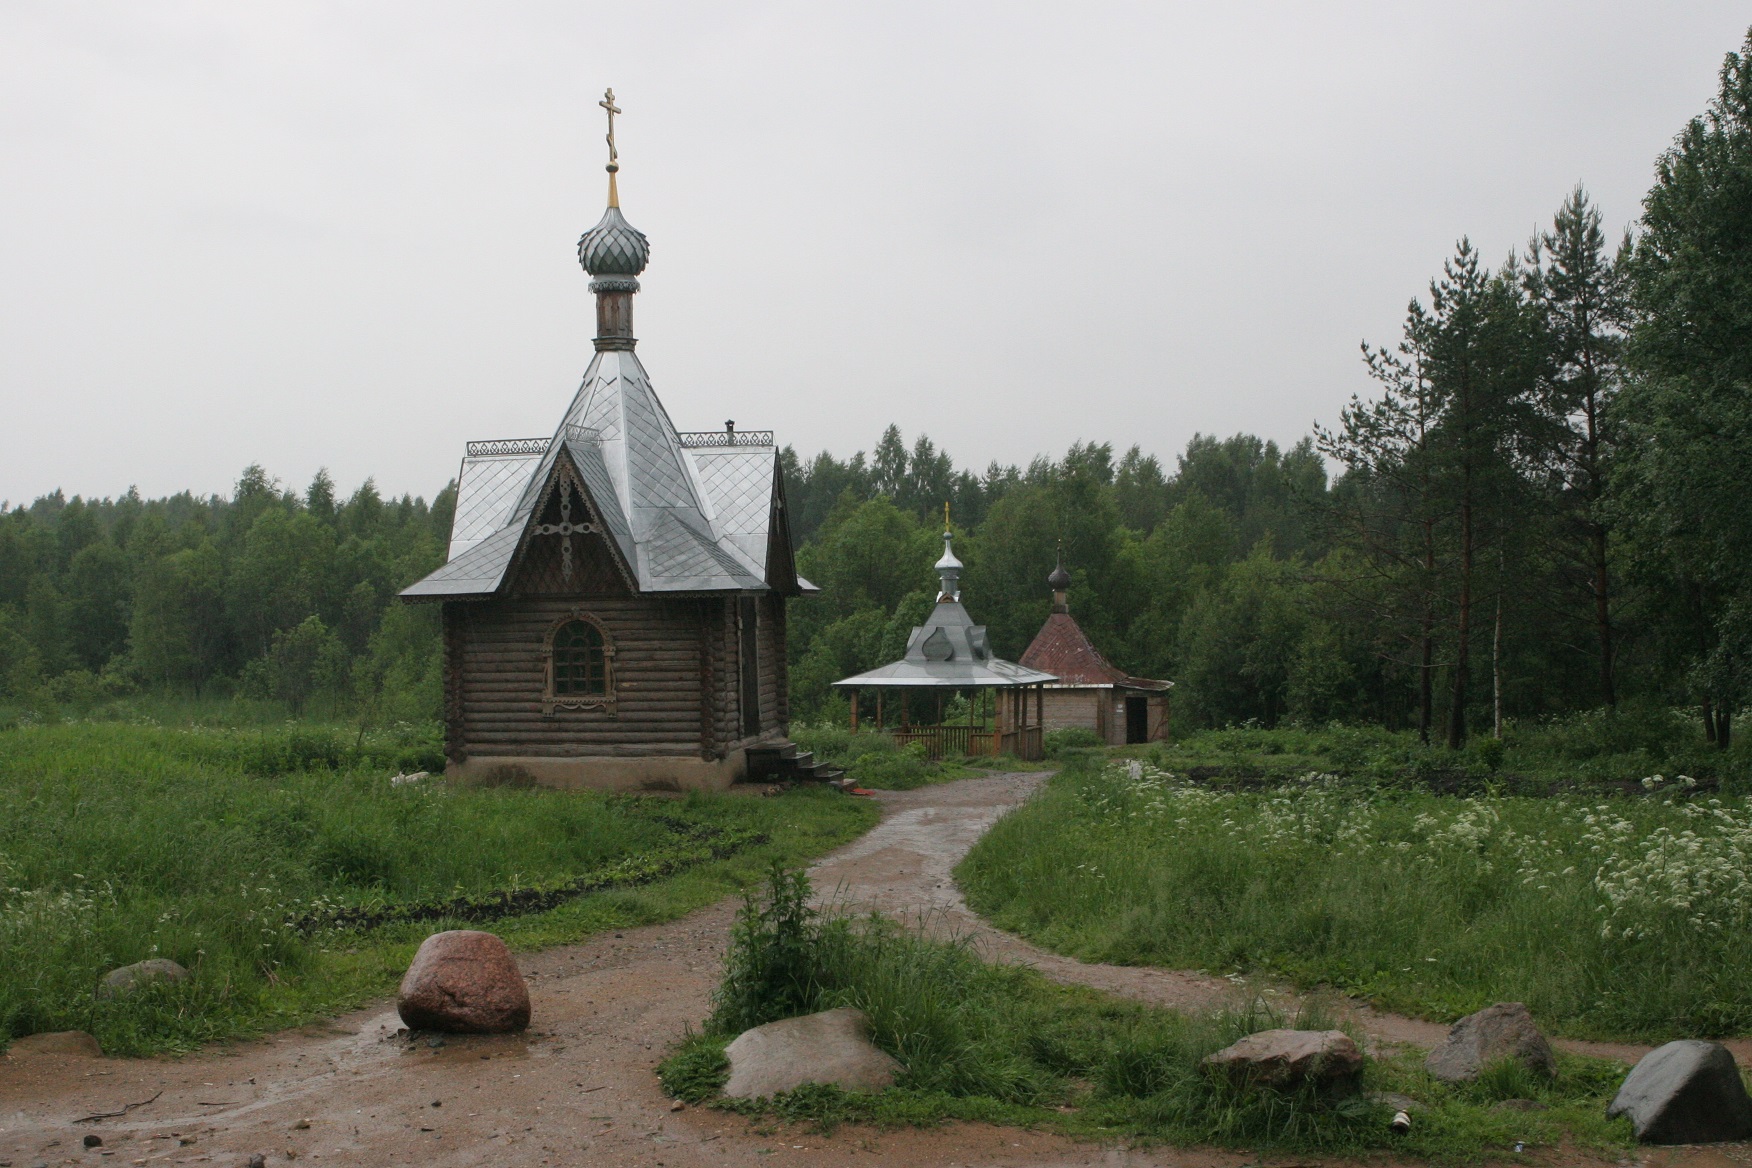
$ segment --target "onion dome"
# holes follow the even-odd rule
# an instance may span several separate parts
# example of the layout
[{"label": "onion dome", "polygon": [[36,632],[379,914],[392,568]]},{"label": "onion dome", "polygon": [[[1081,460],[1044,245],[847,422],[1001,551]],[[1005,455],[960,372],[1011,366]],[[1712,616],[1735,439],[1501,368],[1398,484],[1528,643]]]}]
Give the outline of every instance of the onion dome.
[{"label": "onion dome", "polygon": [[581,265],[592,277],[629,280],[634,282],[629,290],[637,290],[636,278],[645,268],[649,258],[649,244],[646,236],[628,223],[617,205],[610,205],[597,225],[584,234],[579,241],[578,254]]},{"label": "onion dome", "polygon": [[1062,591],[1067,590],[1071,582],[1071,575],[1059,563],[1046,580],[1049,586],[1053,591]]},{"label": "onion dome", "polygon": [[944,554],[934,566],[935,570],[940,575],[941,587],[939,602],[960,599],[959,576],[964,565],[954,554],[952,548],[952,533],[947,530],[943,533],[944,547]]}]

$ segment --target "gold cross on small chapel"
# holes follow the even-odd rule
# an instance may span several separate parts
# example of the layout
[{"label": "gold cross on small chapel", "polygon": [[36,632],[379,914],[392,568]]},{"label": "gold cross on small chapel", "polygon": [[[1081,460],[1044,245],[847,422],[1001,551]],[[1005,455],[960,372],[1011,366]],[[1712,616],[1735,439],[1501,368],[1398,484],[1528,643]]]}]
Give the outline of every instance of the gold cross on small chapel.
[{"label": "gold cross on small chapel", "polygon": [[614,132],[614,120],[615,116],[624,112],[616,106],[613,92],[611,87],[605,91],[605,99],[598,104],[607,111],[608,121],[608,127],[607,142],[610,154],[610,170],[615,169],[615,165],[618,161]]}]

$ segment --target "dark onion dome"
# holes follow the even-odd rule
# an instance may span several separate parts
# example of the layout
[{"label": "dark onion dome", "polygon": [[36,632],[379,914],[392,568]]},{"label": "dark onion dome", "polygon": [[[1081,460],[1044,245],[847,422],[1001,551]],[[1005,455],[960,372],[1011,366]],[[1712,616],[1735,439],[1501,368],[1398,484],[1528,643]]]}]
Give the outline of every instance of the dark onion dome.
[{"label": "dark onion dome", "polygon": [[1056,566],[1047,579],[1050,588],[1056,591],[1062,591],[1067,589],[1071,582],[1071,577],[1061,564]]},{"label": "dark onion dome", "polygon": [[581,237],[578,247],[579,262],[591,276],[606,276],[635,277],[643,271],[649,260],[649,246],[646,236],[628,223],[617,206],[611,205],[606,210],[600,222]]}]

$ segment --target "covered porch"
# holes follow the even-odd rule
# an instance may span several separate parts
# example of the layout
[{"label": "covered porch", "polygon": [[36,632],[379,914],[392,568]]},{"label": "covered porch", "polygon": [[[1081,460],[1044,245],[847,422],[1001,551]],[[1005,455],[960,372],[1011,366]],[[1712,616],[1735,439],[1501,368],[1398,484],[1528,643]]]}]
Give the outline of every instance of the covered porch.
[{"label": "covered porch", "polygon": [[[934,567],[941,580],[936,605],[924,624],[913,628],[901,659],[833,683],[838,690],[849,691],[852,729],[859,729],[864,690],[873,691],[877,727],[885,729],[884,694],[932,695],[936,723],[918,726],[909,725],[910,699],[898,702],[901,725],[892,732],[900,744],[922,743],[933,760],[958,752],[988,757],[1006,754],[1034,761],[1044,756],[1041,727],[1045,685],[1059,680],[1055,674],[1023,666],[992,655],[986,628],[975,624],[961,601],[959,578],[963,564],[954,556],[945,503],[944,554]],[[960,694],[968,700],[966,725],[942,725],[945,698]]]},{"label": "covered porch", "polygon": [[[849,684],[871,676],[867,674],[837,684],[849,690],[851,728],[855,732],[865,728],[887,733],[902,747],[919,742],[931,761],[953,756],[988,757],[1008,756],[1032,761],[1044,758],[1043,723],[1044,680],[1005,685],[988,683],[975,686],[949,679],[938,685],[930,681],[886,679],[861,686]],[[936,718],[932,725],[911,722],[908,697],[924,687],[934,691]],[[944,698],[956,696],[967,698],[967,722],[957,724],[943,724]],[[884,693],[891,688],[900,690],[893,705],[898,716],[890,718]],[[873,722],[863,716],[873,706]]]}]

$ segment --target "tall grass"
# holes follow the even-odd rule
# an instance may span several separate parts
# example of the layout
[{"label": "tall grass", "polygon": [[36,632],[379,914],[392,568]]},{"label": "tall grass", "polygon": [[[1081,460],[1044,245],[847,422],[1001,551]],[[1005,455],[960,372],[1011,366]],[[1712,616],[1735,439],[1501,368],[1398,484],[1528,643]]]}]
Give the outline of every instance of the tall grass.
[{"label": "tall grass", "polygon": [[[0,733],[0,1040],[41,1030],[86,1028],[117,1053],[179,1046],[260,1027],[285,1003],[284,986],[320,982],[329,950],[358,948],[357,935],[307,936],[299,924],[339,907],[419,904],[559,883],[614,863],[652,854],[675,842],[675,821],[752,827],[791,841],[815,832],[839,839],[873,816],[843,799],[752,800],[701,796],[679,801],[614,798],[597,793],[453,786],[436,779],[397,787],[388,781],[412,748],[392,736],[364,742],[297,726],[262,731],[174,730],[120,723],[24,726]],[[110,968],[156,956],[172,958],[195,973],[190,983],[113,1000],[96,997],[97,980]]]},{"label": "tall grass", "polygon": [[1568,1060],[1556,1086],[1541,1088],[1554,1109],[1531,1124],[1487,1109],[1502,1096],[1491,1084],[1455,1091],[1434,1082],[1413,1062],[1370,1062],[1364,1077],[1369,1088],[1411,1092],[1430,1103],[1409,1146],[1388,1129],[1392,1109],[1370,1098],[1324,1099],[1312,1088],[1288,1092],[1235,1085],[1205,1072],[1203,1059],[1247,1034],[1274,1027],[1330,1028],[1317,1011],[1288,1019],[1253,999],[1206,1017],[1193,1017],[1048,982],[1027,968],[982,963],[965,944],[935,939],[887,920],[810,911],[806,878],[775,868],[763,898],[749,897],[734,931],[722,982],[703,1033],[686,1038],[659,1071],[670,1093],[698,1102],[713,1098],[725,1079],[724,1046],[745,1027],[837,1006],[856,1006],[871,1015],[873,1040],[906,1068],[896,1088],[875,1098],[807,1084],[788,1096],[753,1106],[786,1119],[920,1123],[950,1116],[1053,1126],[1110,1137],[1126,1133],[1175,1142],[1350,1153],[1391,1146],[1426,1155],[1471,1155],[1514,1138],[1614,1142],[1623,1134],[1601,1118],[1611,1080],[1588,1065]]},{"label": "tall grass", "polygon": [[1687,775],[1727,792],[1742,794],[1752,791],[1752,742],[1736,735],[1733,750],[1719,750],[1705,742],[1694,714],[1665,707],[1626,708],[1618,710],[1587,710],[1559,717],[1507,723],[1502,739],[1479,735],[1462,751],[1420,743],[1414,733],[1389,731],[1375,726],[1291,726],[1271,728],[1247,725],[1195,732],[1175,742],[1127,749],[1165,769],[1237,779],[1292,779],[1313,770],[1385,784],[1422,786],[1449,792],[1503,791],[1536,795],[1588,787],[1624,787],[1652,774]]},{"label": "tall grass", "polygon": [[1575,1035],[1657,1040],[1752,1032],[1752,984],[1744,976],[1745,953],[1752,952],[1752,800],[1689,794],[1683,780],[1653,780],[1639,797],[1447,797],[1416,789],[1382,788],[1320,776],[1260,790],[1217,790],[1140,763],[1110,763],[1091,757],[1075,760],[1034,799],[998,823],[956,871],[972,905],[1000,925],[1085,959],[1227,971],[1265,970],[1366,995],[1394,1008],[1446,1020],[1499,1000],[1524,1000],[1545,1025]]}]

